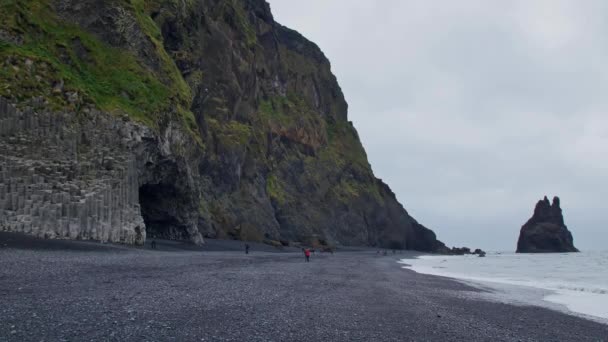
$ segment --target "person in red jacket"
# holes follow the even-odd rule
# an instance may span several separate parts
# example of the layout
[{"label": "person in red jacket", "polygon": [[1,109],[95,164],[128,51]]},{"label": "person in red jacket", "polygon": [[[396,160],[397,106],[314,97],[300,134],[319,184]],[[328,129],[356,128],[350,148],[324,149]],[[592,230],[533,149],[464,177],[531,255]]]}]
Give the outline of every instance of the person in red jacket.
[{"label": "person in red jacket", "polygon": [[306,248],[304,251],[305,258],[306,262],[309,262],[310,260],[310,256],[311,254],[310,249]]}]

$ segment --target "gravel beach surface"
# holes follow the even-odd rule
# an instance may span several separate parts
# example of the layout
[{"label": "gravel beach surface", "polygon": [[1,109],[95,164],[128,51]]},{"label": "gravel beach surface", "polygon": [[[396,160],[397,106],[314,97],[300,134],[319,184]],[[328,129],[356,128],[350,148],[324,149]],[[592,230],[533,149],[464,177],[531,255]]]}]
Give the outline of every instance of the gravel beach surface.
[{"label": "gravel beach surface", "polygon": [[608,341],[608,326],[540,307],[511,305],[477,299],[465,294],[481,291],[446,278],[423,275],[404,269],[395,261],[405,255],[378,256],[374,251],[350,251],[313,255],[309,264],[297,251],[274,252],[273,248],[253,244],[249,256],[240,251],[243,242],[210,242],[204,251],[161,242],[157,251],[91,243],[59,241],[31,241],[0,233],[0,341]]}]

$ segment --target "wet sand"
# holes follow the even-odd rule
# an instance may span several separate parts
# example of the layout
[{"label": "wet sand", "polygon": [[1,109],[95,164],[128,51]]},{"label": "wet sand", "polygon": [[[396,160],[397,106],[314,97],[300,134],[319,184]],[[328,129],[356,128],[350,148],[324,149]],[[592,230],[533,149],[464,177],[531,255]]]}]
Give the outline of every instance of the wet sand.
[{"label": "wet sand", "polygon": [[69,241],[35,241],[0,232],[0,341],[341,341],[608,341],[608,326],[544,308],[532,306],[517,306],[483,300],[474,295],[480,290],[446,278],[423,275],[404,269],[395,261],[405,255],[378,256],[374,251],[348,251],[313,255],[311,263],[305,263],[302,254],[293,250],[277,251],[271,247],[254,244],[248,256],[242,250],[243,242],[210,241],[201,251],[197,247],[163,242],[156,251],[128,247]]}]

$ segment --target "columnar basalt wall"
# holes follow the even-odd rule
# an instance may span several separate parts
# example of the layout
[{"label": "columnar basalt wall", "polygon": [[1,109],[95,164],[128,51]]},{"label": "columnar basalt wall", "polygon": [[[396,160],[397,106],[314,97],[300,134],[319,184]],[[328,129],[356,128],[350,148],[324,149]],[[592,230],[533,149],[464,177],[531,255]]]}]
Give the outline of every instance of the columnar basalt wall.
[{"label": "columnar basalt wall", "polygon": [[103,113],[97,112],[84,113],[78,116],[73,113],[59,113],[31,108],[18,110],[0,98],[0,231],[21,232],[45,238],[87,239],[134,244],[143,244],[146,236],[145,226],[140,211],[138,193],[138,174],[135,156],[129,151],[131,146],[138,143],[136,137],[121,137],[119,132],[146,130],[133,124],[116,125],[121,121],[108,119]]}]

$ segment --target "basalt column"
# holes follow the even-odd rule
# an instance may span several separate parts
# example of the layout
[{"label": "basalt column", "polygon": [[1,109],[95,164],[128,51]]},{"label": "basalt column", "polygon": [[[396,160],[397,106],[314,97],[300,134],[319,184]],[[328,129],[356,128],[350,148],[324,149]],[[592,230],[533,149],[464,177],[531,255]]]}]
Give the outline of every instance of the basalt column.
[{"label": "basalt column", "polygon": [[78,121],[74,120],[74,113],[59,113],[33,109],[17,110],[4,100],[0,100],[0,231],[21,232],[45,238],[87,239],[135,244],[142,244],[145,240],[145,226],[140,213],[137,168],[134,158],[116,142],[115,127],[103,127],[104,121],[93,117],[103,113],[95,113]]}]

